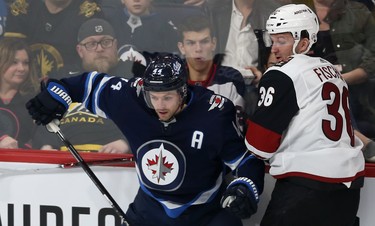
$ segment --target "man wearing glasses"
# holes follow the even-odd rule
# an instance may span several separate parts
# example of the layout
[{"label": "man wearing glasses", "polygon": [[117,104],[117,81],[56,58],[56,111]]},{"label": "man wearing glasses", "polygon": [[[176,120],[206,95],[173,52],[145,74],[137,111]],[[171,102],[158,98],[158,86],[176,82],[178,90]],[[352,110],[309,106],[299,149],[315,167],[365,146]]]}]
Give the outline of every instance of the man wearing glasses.
[{"label": "man wearing glasses", "polygon": [[58,74],[63,76],[70,75],[68,76],[79,74],[86,71],[96,71],[108,73],[118,76],[129,78],[134,76],[132,69],[133,63],[145,62],[145,60],[141,54],[133,51],[133,53],[129,59],[119,60],[118,51],[118,44],[113,27],[105,20],[97,18],[93,18],[82,24],[78,33],[78,43],[76,47],[77,52],[81,59],[81,65],[71,65]]}]

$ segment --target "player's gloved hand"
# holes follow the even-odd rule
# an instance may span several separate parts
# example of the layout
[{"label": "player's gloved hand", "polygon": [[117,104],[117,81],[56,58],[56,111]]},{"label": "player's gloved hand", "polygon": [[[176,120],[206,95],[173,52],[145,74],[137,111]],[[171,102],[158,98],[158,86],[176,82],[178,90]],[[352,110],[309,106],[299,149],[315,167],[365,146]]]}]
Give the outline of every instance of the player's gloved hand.
[{"label": "player's gloved hand", "polygon": [[46,125],[54,119],[62,120],[61,119],[68,108],[72,101],[63,83],[57,80],[51,79],[46,82],[46,85],[43,81],[41,84],[41,91],[38,95],[31,99],[26,103],[26,107],[29,113],[35,121],[36,124],[41,125],[39,124]]},{"label": "player's gloved hand", "polygon": [[228,210],[238,217],[242,219],[248,218],[257,211],[257,204],[259,200],[259,195],[255,184],[249,179],[244,177],[240,177],[240,178],[233,180],[228,186],[222,197],[221,202],[222,207]]}]

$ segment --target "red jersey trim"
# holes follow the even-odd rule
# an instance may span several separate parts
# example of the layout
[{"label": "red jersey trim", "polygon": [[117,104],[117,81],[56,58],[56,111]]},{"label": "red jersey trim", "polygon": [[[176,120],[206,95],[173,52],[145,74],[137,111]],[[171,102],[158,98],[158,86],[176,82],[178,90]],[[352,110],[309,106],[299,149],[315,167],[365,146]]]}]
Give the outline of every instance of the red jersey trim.
[{"label": "red jersey trim", "polygon": [[316,175],[299,172],[289,172],[284,174],[276,175],[273,176],[274,178],[279,179],[290,177],[301,177],[310,179],[323,182],[330,183],[340,183],[351,182],[360,177],[366,176],[365,175],[365,170],[358,172],[357,174],[352,177],[340,178],[329,178]]},{"label": "red jersey trim", "polygon": [[[246,135],[246,142],[251,146],[262,152],[269,153],[273,153],[277,150],[280,145],[281,139],[281,135],[263,127],[249,120],[248,123],[248,129]],[[260,153],[256,153],[254,154],[258,154]]]}]

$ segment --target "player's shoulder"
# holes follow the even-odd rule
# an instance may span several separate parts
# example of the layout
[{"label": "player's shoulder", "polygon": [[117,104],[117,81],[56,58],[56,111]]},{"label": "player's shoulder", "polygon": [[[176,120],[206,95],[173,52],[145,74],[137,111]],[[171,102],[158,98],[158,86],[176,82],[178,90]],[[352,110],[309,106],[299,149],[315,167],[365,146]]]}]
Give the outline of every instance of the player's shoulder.
[{"label": "player's shoulder", "polygon": [[137,97],[139,97],[143,89],[143,85],[144,83],[142,78],[140,77],[135,77],[128,79],[124,78],[120,78],[120,80],[128,85],[133,92],[135,92]]},{"label": "player's shoulder", "polygon": [[232,102],[227,98],[221,95],[214,93],[213,91],[200,86],[189,86],[188,89],[190,94],[190,98],[191,98],[189,102],[193,104],[194,103],[198,105],[203,110],[201,111],[216,112],[222,112],[222,113],[228,110],[234,109],[234,106]]},{"label": "player's shoulder", "polygon": [[[85,82],[91,84],[95,86],[97,85],[102,86],[107,85],[105,84],[110,85],[112,89],[116,90],[120,90],[125,86],[131,86],[129,80],[121,77],[109,74],[96,71],[92,71],[90,72],[84,72],[84,73],[77,76],[73,76],[72,78],[76,77],[80,79],[82,78],[87,81]],[[115,87],[114,84],[118,84]]]}]

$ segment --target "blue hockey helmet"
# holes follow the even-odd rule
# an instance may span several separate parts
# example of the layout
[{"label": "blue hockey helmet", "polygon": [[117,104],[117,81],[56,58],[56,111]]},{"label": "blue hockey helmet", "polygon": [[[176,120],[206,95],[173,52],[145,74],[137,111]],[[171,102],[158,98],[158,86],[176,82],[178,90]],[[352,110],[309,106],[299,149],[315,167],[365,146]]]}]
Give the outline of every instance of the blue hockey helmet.
[{"label": "blue hockey helmet", "polygon": [[183,62],[178,56],[172,55],[162,56],[158,57],[149,64],[146,69],[144,73],[143,79],[144,91],[167,91],[174,90],[186,85],[187,77],[187,72]]},{"label": "blue hockey helmet", "polygon": [[143,89],[147,104],[151,107],[150,102],[147,97],[150,96],[146,93],[150,91],[157,92],[161,92],[175,90],[181,95],[183,102],[185,101],[187,94],[187,72],[186,67],[181,58],[175,55],[166,55],[164,56],[158,56],[155,60],[151,61],[145,70],[143,78]]}]

